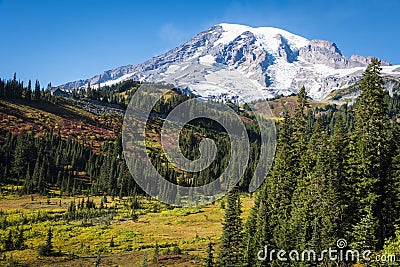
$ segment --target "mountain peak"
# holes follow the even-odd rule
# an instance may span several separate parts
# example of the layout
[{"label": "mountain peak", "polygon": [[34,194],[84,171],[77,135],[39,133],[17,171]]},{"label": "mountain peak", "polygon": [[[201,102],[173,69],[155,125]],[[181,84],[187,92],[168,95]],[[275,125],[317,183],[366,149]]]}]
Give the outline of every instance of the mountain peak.
[{"label": "mountain peak", "polygon": [[[161,55],[152,58],[140,64],[124,66],[105,72],[90,79],[67,83],[60,86],[68,89],[86,87],[89,82],[93,85],[110,85],[129,79],[133,79],[141,81],[174,83],[177,87],[184,88],[201,97],[228,100],[237,99],[246,100],[254,100],[261,97],[269,98],[279,95],[289,95],[298,92],[299,88],[305,86],[309,96],[317,100],[322,99],[335,89],[344,88],[355,83],[360,79],[363,70],[373,58],[355,55],[349,58],[344,56],[334,42],[322,40],[310,40],[282,29],[271,27],[252,27],[239,24],[221,23],[201,32],[188,41]],[[246,86],[241,85],[236,87],[227,83],[222,84],[219,76],[233,70],[244,79],[248,79]],[[389,75],[400,76],[400,68],[393,68],[382,69]],[[388,66],[389,62],[383,62],[382,66]],[[221,72],[221,68],[227,71]]]},{"label": "mountain peak", "polygon": [[302,47],[308,44],[310,42],[306,38],[296,35],[285,30],[273,27],[252,27],[244,25],[238,24],[221,23],[216,25],[215,27],[221,27],[222,31],[222,34],[220,38],[216,43],[216,45],[221,43],[223,44],[227,44],[245,32],[249,32],[253,34],[260,42],[263,46],[272,50],[277,50],[279,43],[279,39],[275,38],[278,36],[283,37],[292,48],[297,50]]}]

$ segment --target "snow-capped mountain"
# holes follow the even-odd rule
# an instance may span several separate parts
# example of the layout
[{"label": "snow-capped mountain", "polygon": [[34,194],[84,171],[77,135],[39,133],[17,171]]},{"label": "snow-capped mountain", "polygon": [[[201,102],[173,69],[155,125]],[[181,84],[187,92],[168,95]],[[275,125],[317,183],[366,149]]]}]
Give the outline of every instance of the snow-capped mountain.
[{"label": "snow-capped mountain", "polygon": [[[69,89],[86,87],[88,83],[101,86],[114,84],[124,80],[131,79],[143,81],[172,83],[178,87],[184,88],[201,97],[250,100],[261,98],[268,98],[283,94],[288,95],[295,93],[304,85],[310,97],[316,100],[320,100],[327,96],[333,90],[350,86],[360,79],[363,71],[373,57],[354,55],[350,57],[343,56],[335,43],[322,40],[309,40],[278,28],[266,27],[255,28],[242,25],[225,23],[214,26],[207,30],[200,33],[185,43],[161,55],[140,64],[124,66],[103,73],[89,79],[66,83],[60,87]],[[383,62],[382,74],[400,78],[400,65],[392,66],[387,62]]]}]

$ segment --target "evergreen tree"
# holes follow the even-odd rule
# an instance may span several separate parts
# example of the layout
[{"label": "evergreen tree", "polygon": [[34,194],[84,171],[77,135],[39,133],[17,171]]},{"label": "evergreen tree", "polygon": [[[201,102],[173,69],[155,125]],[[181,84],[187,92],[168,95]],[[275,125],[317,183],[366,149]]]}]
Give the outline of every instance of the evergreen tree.
[{"label": "evergreen tree", "polygon": [[87,86],[86,93],[86,97],[88,98],[92,98],[92,90],[90,85],[90,81]]},{"label": "evergreen tree", "polygon": [[355,249],[364,250],[368,250],[375,251],[376,247],[378,241],[376,235],[376,230],[378,226],[378,222],[377,217],[373,216],[372,211],[366,211],[366,213],[360,220],[353,228],[353,241],[350,246]]},{"label": "evergreen tree", "polygon": [[52,237],[53,239],[53,233],[51,228],[48,229],[48,230],[46,242],[46,245],[45,245],[49,252],[51,252],[53,248]]},{"label": "evergreen tree", "polygon": [[223,224],[223,232],[221,237],[221,241],[219,249],[217,264],[221,267],[237,267],[242,266],[243,258],[243,229],[241,217],[241,204],[239,195],[236,188],[227,194],[227,206],[225,210],[225,216]]},{"label": "evergreen tree", "polygon": [[31,80],[28,81],[28,86],[26,90],[26,92],[25,99],[29,101],[31,100],[32,96]]},{"label": "evergreen tree", "polygon": [[[386,185],[385,193],[388,197],[385,201],[385,207],[384,214],[388,216],[388,221],[393,225],[399,225],[400,221],[400,201],[399,203],[400,197],[400,144],[397,144],[396,152],[392,160],[390,176],[389,181],[391,182]],[[400,136],[397,134],[398,138]]]},{"label": "evergreen tree", "polygon": [[147,267],[147,251],[144,251],[142,265],[142,267]]},{"label": "evergreen tree", "polygon": [[307,119],[305,112],[308,106],[307,95],[304,87],[302,87],[298,94],[297,105],[294,118],[290,118],[289,112],[285,110],[284,115],[284,119],[279,128],[276,154],[274,159],[274,163],[267,177],[265,185],[261,189],[255,205],[246,224],[246,243],[244,266],[268,266],[271,264],[279,265],[279,262],[257,261],[257,252],[265,246],[272,247],[278,247],[282,249],[289,249],[293,248],[292,236],[289,230],[292,204],[291,206],[293,193],[296,188],[298,178],[302,172],[300,164],[301,158],[306,151],[307,147],[308,132]]},{"label": "evergreen tree", "polygon": [[34,191],[34,187],[33,182],[31,178],[30,169],[30,167],[28,167],[25,177],[25,179],[23,188],[23,192],[27,194],[32,194]]},{"label": "evergreen tree", "polygon": [[35,85],[34,94],[35,100],[40,100],[41,98],[40,84],[38,80],[36,80]]},{"label": "evergreen tree", "polygon": [[6,251],[10,251],[14,249],[14,245],[13,240],[12,231],[10,230],[9,229],[7,237],[4,244],[5,244],[5,249]]},{"label": "evergreen tree", "polygon": [[303,153],[306,149],[308,137],[309,131],[308,133],[306,110],[309,105],[307,98],[307,94],[304,85],[300,90],[297,96],[297,107],[294,114],[293,125],[293,131],[292,135],[293,141],[293,155],[296,160],[293,162],[294,164],[292,167],[299,172],[302,172],[299,168],[299,162],[298,160]]},{"label": "evergreen tree", "polygon": [[0,79],[0,98],[4,98],[5,96],[5,85],[4,81]]},{"label": "evergreen tree", "polygon": [[[277,149],[274,161],[274,164],[267,178],[268,193],[265,194],[267,199],[266,202],[271,208],[269,218],[261,218],[261,220],[270,220],[270,226],[273,233],[272,240],[276,246],[284,249],[288,249],[290,244],[288,234],[288,222],[290,217],[292,196],[296,186],[296,178],[298,170],[296,171],[293,167],[294,165],[298,165],[299,159],[294,157],[294,150],[292,142],[292,121],[287,111],[285,112],[283,121],[281,126],[277,143]],[[299,107],[305,105],[304,100],[306,96],[299,97]],[[297,132],[297,137],[305,133]]]},{"label": "evergreen tree", "polygon": [[[335,147],[330,150],[330,141],[323,126],[322,118],[318,117],[314,126],[313,133],[310,139],[307,150],[302,157],[301,166],[303,174],[298,181],[292,200],[292,211],[290,219],[290,231],[288,235],[292,236],[292,246],[300,250],[311,249],[319,252],[328,247],[334,247],[337,240],[342,237],[346,206],[343,202],[341,182],[342,182],[339,172],[336,168],[333,158],[337,157]],[[325,259],[324,266],[331,266],[334,262]],[[299,263],[298,266],[308,266],[311,264],[305,263]]]},{"label": "evergreen tree", "polygon": [[[318,241],[312,239],[314,232],[314,238],[318,235],[321,222],[318,216],[319,211],[317,206],[321,203],[319,197],[322,197],[319,191],[321,188],[322,177],[317,176],[321,173],[315,174],[314,172],[317,167],[322,167],[317,163],[320,159],[321,153],[321,145],[326,139],[323,134],[323,130],[320,119],[316,125],[307,150],[303,151],[300,168],[302,169],[302,174],[297,180],[297,184],[293,195],[291,207],[290,230],[289,234],[292,238],[292,246],[300,250],[309,249],[317,249],[313,246],[318,246]],[[315,244],[310,244],[312,240]]]},{"label": "evergreen tree", "polygon": [[95,267],[99,267],[101,262],[101,257],[100,252],[98,252],[96,257],[95,264],[94,263]]},{"label": "evergreen tree", "polygon": [[208,244],[206,254],[207,252],[207,257],[206,257],[204,266],[207,267],[212,267],[214,266],[213,253],[213,248],[211,240]]},{"label": "evergreen tree", "polygon": [[[390,161],[387,157],[388,153],[387,148],[387,130],[385,125],[386,111],[384,100],[383,81],[380,75],[381,67],[381,62],[377,59],[373,59],[367,68],[360,83],[360,87],[361,93],[357,101],[355,128],[355,153],[354,157],[356,170],[354,180],[354,187],[356,199],[359,206],[357,215],[378,222],[377,228],[368,230],[368,232],[373,233],[378,241],[375,247],[379,248],[383,246],[384,240],[386,234],[385,215],[381,213],[384,209],[383,205],[385,196],[384,187],[385,182],[388,182],[388,166]],[[355,233],[353,243],[360,243],[360,236]],[[370,223],[369,226],[373,227],[375,223]],[[363,221],[358,221],[357,224],[363,223]]]},{"label": "evergreen tree", "polygon": [[14,159],[12,165],[12,170],[18,179],[22,178],[25,174],[28,167],[29,162],[34,155],[33,154],[34,149],[32,147],[31,140],[29,140],[27,135],[25,131],[22,131],[18,136],[16,145],[14,153]]},{"label": "evergreen tree", "polygon": [[21,250],[25,248],[24,241],[25,243],[24,231],[22,227],[18,228],[17,229],[17,238],[15,242],[15,249]]},{"label": "evergreen tree", "polygon": [[330,139],[328,148],[329,158],[328,166],[331,179],[330,178],[331,187],[335,189],[335,193],[337,197],[335,207],[338,208],[337,213],[337,233],[338,238],[344,238],[351,239],[347,236],[351,229],[351,219],[354,215],[352,209],[352,202],[351,204],[352,195],[354,195],[351,182],[346,175],[348,150],[348,136],[343,116],[339,114],[334,125],[334,133]]},{"label": "evergreen tree", "polygon": [[53,235],[52,230],[50,227],[47,232],[47,234],[46,243],[42,245],[39,246],[39,255],[44,256],[49,256],[51,255],[53,251],[53,246],[52,241]]},{"label": "evergreen tree", "polygon": [[243,264],[245,267],[249,267],[256,266],[257,261],[257,257],[256,253],[257,249],[257,243],[261,243],[262,242],[258,242],[260,238],[259,239],[257,224],[257,213],[259,209],[259,202],[258,204],[259,199],[256,199],[256,201],[255,206],[251,209],[249,217],[246,222],[245,229],[244,244],[245,244]]},{"label": "evergreen tree", "polygon": [[153,260],[154,263],[158,263],[159,250],[159,246],[157,240],[156,243],[154,251]]}]

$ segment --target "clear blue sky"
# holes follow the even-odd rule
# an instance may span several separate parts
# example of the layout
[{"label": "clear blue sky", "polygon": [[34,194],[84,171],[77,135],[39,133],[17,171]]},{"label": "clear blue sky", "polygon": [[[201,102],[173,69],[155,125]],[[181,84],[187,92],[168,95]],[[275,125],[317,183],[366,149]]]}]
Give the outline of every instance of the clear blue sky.
[{"label": "clear blue sky", "polygon": [[152,1],[58,0],[0,0],[0,78],[12,78],[14,71],[21,80],[39,79],[43,86],[50,82],[55,85],[74,80],[90,77],[103,71],[123,65],[139,63],[168,50],[189,39],[197,33],[221,22],[238,23],[253,26],[271,26],[281,28],[310,39],[323,39],[336,42],[344,55],[349,56],[353,54],[372,55],[389,61],[393,64],[400,64],[400,21],[400,1],[395,0],[375,1],[364,0],[344,1],[315,0],[301,1],[291,1],[275,0],[253,1],[202,0],[194,1]]}]

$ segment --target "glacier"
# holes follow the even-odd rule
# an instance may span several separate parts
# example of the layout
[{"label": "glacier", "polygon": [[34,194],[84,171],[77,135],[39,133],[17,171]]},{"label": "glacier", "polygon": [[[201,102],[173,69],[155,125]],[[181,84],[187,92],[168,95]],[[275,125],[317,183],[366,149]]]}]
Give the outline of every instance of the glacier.
[{"label": "glacier", "polygon": [[[132,79],[147,82],[171,83],[200,97],[228,101],[249,101],[272,98],[281,95],[288,95],[295,94],[304,85],[309,96],[316,101],[322,101],[334,90],[346,88],[357,82],[362,76],[364,70],[371,60],[372,56],[364,56],[354,55],[347,57],[343,55],[335,43],[323,40],[310,40],[281,29],[270,27],[253,27],[237,24],[221,23],[201,32],[185,43],[161,55],[152,58],[140,64],[123,66],[115,69],[106,71],[91,78],[67,83],[59,86],[66,89],[85,88],[89,82],[93,86],[103,86],[115,84],[128,79]],[[393,79],[400,79],[400,65],[392,65],[388,62],[382,60],[382,74]]]}]

